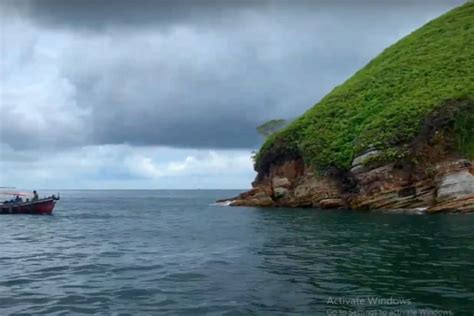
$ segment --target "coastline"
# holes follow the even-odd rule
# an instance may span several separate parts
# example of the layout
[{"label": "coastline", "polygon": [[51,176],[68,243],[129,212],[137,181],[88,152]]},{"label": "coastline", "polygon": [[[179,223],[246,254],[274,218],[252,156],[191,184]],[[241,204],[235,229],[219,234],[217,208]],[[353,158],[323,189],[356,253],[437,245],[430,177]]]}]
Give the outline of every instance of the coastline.
[{"label": "coastline", "polygon": [[273,164],[270,168],[268,174],[259,174],[254,182],[251,190],[242,193],[236,197],[216,201],[231,206],[281,207],[305,207],[327,209],[376,210],[386,210],[429,213],[448,212],[474,212],[474,165],[472,161],[465,159],[446,158],[433,166],[432,172],[428,174],[425,170],[409,167],[401,168],[392,163],[361,168],[347,173],[335,172],[329,172],[323,175],[316,174],[300,159]]}]

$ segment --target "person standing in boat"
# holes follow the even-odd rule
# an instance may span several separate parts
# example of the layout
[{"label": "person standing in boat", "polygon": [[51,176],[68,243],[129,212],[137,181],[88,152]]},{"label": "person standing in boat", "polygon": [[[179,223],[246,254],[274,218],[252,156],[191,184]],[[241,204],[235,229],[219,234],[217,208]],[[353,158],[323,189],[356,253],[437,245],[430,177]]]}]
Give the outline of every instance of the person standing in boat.
[{"label": "person standing in boat", "polygon": [[40,199],[39,198],[36,190],[33,191],[33,196],[32,201],[36,201]]}]

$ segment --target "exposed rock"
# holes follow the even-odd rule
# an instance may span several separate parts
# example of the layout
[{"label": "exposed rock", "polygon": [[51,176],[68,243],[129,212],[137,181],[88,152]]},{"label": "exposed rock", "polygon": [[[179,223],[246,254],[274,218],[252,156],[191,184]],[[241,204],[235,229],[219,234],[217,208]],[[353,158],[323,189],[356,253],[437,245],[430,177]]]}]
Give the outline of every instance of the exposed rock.
[{"label": "exposed rock", "polygon": [[389,164],[361,173],[355,175],[358,187],[358,194],[350,197],[350,203],[352,208],[357,209],[379,209],[416,208],[431,205],[434,198],[434,193],[435,185],[429,180],[422,177],[417,178],[415,174],[410,170],[396,169],[393,164]]},{"label": "exposed rock", "polygon": [[343,183],[345,179],[339,175],[317,175],[300,160],[293,160],[280,164],[271,166],[268,174],[253,183],[253,189],[240,195],[232,202],[231,206],[270,206],[365,209],[424,210],[428,212],[467,212],[474,211],[474,173],[471,161],[462,159],[446,159],[434,166],[432,174],[428,174],[419,170],[398,168],[392,163],[381,166],[352,175],[348,174],[355,183],[355,187],[350,192],[345,189]]},{"label": "exposed rock", "polygon": [[350,171],[354,174],[356,174],[364,172],[368,170],[369,168],[365,165],[370,159],[374,159],[380,155],[380,151],[373,149],[371,150],[366,152],[358,156],[354,159],[352,163],[352,167]]},{"label": "exposed rock", "polygon": [[231,206],[243,206],[262,207],[266,207],[274,205],[273,200],[269,197],[262,197],[264,198],[246,199],[238,199],[234,201],[229,205]]},{"label": "exposed rock", "polygon": [[272,179],[272,184],[274,188],[279,187],[289,187],[291,184],[287,177],[276,177]]},{"label": "exposed rock", "polygon": [[429,213],[444,212],[474,212],[474,195],[468,195],[466,196],[437,204],[427,210]]},{"label": "exposed rock", "polygon": [[447,168],[444,169],[441,175],[442,177],[438,189],[437,198],[438,202],[454,199],[458,197],[463,196],[474,194],[474,177],[471,172],[472,166],[470,162],[466,160],[461,160],[450,164]]},{"label": "exposed rock", "polygon": [[[296,186],[294,190],[294,200],[292,204],[299,206],[324,207],[321,204],[323,200],[340,199],[342,193],[338,181],[329,177],[321,176],[317,176],[313,174],[309,174],[301,179]],[[328,207],[331,204],[327,203]]]},{"label": "exposed rock", "polygon": [[289,191],[288,189],[281,187],[276,187],[278,188],[274,188],[274,197],[276,200],[284,198],[288,195]]},{"label": "exposed rock", "polygon": [[264,186],[257,186],[249,191],[241,194],[237,197],[230,199],[231,201],[230,205],[233,206],[271,206],[274,204],[270,193],[265,189],[268,189]]},{"label": "exposed rock", "polygon": [[305,168],[302,160],[293,160],[270,168],[269,175],[253,183],[254,188],[248,192],[242,194],[230,205],[234,206],[249,205],[261,206],[264,204],[270,206],[307,207],[313,207],[336,208],[347,205],[341,198],[342,194],[338,180],[325,176],[317,176],[309,168]]},{"label": "exposed rock", "polygon": [[341,199],[334,198],[330,199],[324,199],[319,202],[319,206],[322,208],[341,208],[345,206],[345,204],[343,200]]}]

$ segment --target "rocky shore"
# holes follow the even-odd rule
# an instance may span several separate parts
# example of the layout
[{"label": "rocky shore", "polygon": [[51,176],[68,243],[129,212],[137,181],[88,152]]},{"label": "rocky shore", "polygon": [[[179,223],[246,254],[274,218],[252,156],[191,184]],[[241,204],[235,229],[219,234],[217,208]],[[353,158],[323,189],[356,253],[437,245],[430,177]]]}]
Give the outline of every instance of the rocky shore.
[{"label": "rocky shore", "polygon": [[268,174],[257,176],[250,191],[243,193],[236,197],[227,200],[231,206],[286,207],[307,207],[327,209],[341,208],[358,210],[377,209],[426,211],[430,213],[441,212],[474,212],[474,165],[472,160],[454,158],[446,158],[433,166],[429,171],[401,167],[391,163],[370,167],[363,166],[361,162],[377,153],[372,151],[355,158],[351,171],[347,173],[332,172],[322,175],[318,175],[305,165],[302,159],[291,160],[270,166]]}]

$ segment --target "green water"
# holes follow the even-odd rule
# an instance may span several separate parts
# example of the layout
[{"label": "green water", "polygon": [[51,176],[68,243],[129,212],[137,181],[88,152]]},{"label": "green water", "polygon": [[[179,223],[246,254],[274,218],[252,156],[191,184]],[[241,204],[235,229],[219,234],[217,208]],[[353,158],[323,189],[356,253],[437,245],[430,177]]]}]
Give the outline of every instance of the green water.
[{"label": "green water", "polygon": [[237,194],[231,191],[63,191],[54,216],[4,215],[0,216],[0,228],[3,238],[0,244],[0,314],[39,314],[154,315],[159,314],[264,315],[391,315],[421,315],[427,309],[439,313],[425,315],[472,315],[474,308],[474,215],[415,215],[313,210],[240,208],[222,207],[210,205],[216,199]]}]

